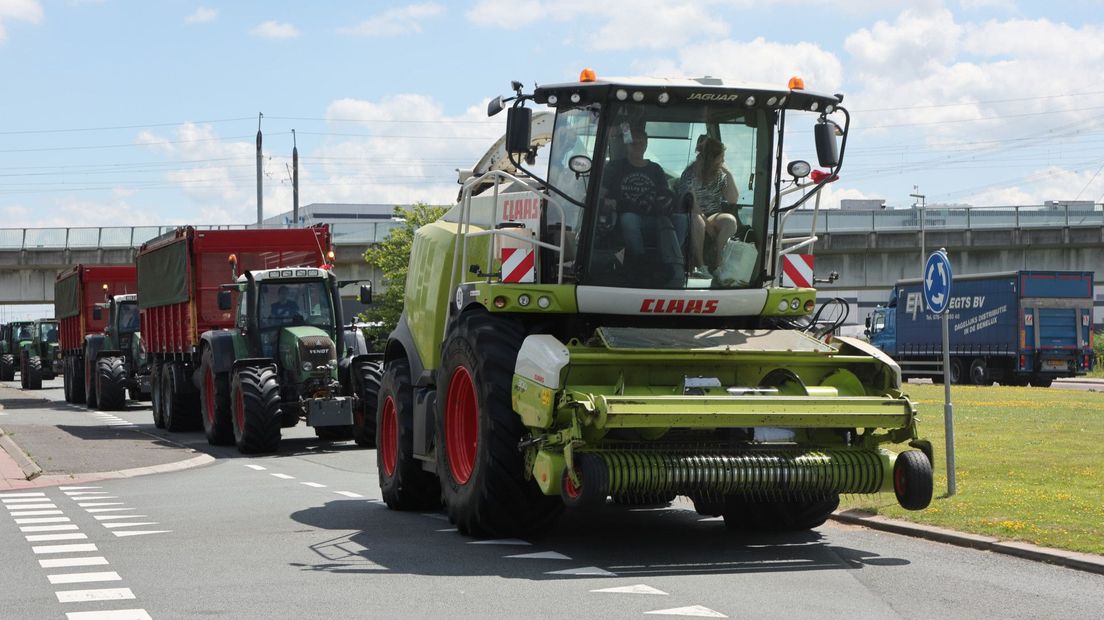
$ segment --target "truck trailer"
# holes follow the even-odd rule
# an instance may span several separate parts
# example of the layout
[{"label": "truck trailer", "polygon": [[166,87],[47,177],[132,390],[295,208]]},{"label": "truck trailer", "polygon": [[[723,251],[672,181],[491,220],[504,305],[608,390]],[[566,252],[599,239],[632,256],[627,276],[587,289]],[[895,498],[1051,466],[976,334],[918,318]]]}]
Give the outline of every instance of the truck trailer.
[{"label": "truck trailer", "polygon": [[59,339],[61,355],[61,367],[57,372],[63,376],[64,397],[67,402],[97,407],[94,385],[98,347],[107,326],[107,319],[96,308],[114,295],[136,294],[136,271],[134,265],[92,265],[78,264],[58,274],[55,283],[55,316],[59,321]]},{"label": "truck trailer", "polygon": [[[1092,370],[1094,362],[1092,343],[1093,272],[1032,270],[955,276],[948,308],[950,358],[949,381],[989,386],[995,381],[1005,385],[1049,387],[1055,378],[1078,376]],[[905,377],[927,377],[943,383],[941,318],[924,308],[921,279],[908,279],[897,282],[886,306],[877,307],[866,321],[870,342],[898,361]]]}]

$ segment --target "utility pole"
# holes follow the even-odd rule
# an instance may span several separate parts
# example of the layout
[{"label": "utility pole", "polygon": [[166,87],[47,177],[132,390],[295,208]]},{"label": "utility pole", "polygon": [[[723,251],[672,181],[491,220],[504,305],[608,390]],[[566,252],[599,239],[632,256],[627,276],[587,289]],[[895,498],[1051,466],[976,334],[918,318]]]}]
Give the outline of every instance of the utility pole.
[{"label": "utility pole", "polygon": [[298,164],[298,156],[295,129],[292,129],[293,143],[293,153],[292,155],[293,161],[292,165],[293,169],[293,194],[292,227],[295,228],[299,227],[299,197]]},{"label": "utility pole", "polygon": [[[924,210],[926,197],[918,192],[919,189],[917,185],[913,185],[914,193],[908,195],[919,201],[918,217],[920,222],[920,234],[921,250],[920,254],[921,274],[921,279],[925,278],[924,269],[927,259],[926,252],[925,227],[925,214]],[[914,209],[918,206],[915,200],[913,205]]]},{"label": "utility pole", "polygon": [[257,185],[257,226],[259,229],[262,225],[263,217],[262,161],[262,143],[261,120],[263,117],[263,113],[259,113],[258,122],[258,131],[256,137],[256,163]]}]

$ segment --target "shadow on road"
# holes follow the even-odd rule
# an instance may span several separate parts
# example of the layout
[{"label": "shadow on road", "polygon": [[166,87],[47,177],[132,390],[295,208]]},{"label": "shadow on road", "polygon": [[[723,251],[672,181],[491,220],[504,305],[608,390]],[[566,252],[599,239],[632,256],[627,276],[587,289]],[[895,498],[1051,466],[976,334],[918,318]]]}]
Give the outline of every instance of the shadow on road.
[{"label": "shadow on road", "polygon": [[[770,573],[824,570],[859,570],[867,566],[893,567],[909,565],[907,560],[834,544],[819,530],[781,534],[728,531],[720,519],[707,519],[690,510],[674,507],[662,509],[632,509],[611,505],[595,516],[566,513],[550,531],[524,545],[497,544],[457,534],[443,515],[395,512],[376,501],[338,501],[292,513],[293,520],[319,529],[355,531],[310,547],[320,557],[316,564],[294,564],[303,570],[370,573],[380,571],[439,576],[494,576],[534,580],[578,578],[553,571],[594,566],[619,576]],[[554,552],[567,556],[567,560],[510,558],[506,555]],[[433,549],[433,553],[411,553],[411,549]],[[440,538],[427,544],[426,538]]]}]

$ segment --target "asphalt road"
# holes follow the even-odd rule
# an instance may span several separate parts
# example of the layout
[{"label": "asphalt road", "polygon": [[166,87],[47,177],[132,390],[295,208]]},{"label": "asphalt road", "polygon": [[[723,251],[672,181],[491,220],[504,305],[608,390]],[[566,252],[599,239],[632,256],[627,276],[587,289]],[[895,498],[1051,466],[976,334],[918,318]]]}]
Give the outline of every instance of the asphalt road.
[{"label": "asphalt road", "polygon": [[[167,433],[154,429],[148,408],[136,406],[107,418],[61,403],[60,389],[37,393],[50,401],[12,403],[6,390],[0,428],[50,426],[88,438],[91,427],[111,425],[123,453],[139,441],[189,457],[175,442],[217,456],[211,465],[169,473],[0,494],[0,616],[14,618],[82,618],[501,617],[621,617],[668,616],[784,618],[1099,617],[1104,576],[833,523],[807,533],[753,537],[728,533],[719,519],[702,519],[681,501],[666,509],[612,509],[593,518],[567,514],[552,531],[535,540],[482,541],[458,535],[441,513],[393,513],[379,501],[374,451],[316,440],[309,428],[288,429],[279,455],[243,458],[231,448],[208,448],[201,433]],[[127,458],[103,456],[108,464]]]}]

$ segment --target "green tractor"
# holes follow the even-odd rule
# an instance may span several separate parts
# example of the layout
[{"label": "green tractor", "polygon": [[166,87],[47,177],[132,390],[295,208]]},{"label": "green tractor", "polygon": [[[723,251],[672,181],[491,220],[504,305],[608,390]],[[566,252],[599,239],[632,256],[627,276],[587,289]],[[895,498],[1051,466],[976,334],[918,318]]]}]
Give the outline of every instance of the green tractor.
[{"label": "green tractor", "polygon": [[62,362],[58,340],[58,321],[54,319],[40,319],[33,322],[30,327],[30,340],[21,342],[20,357],[20,380],[22,388],[36,390],[42,388],[42,381],[52,379],[56,376],[57,370],[56,366]]},{"label": "green tractor", "polygon": [[[376,403],[380,368],[377,356],[360,347],[355,334],[348,334],[343,324],[339,288],[351,282],[339,282],[329,269],[300,267],[252,271],[243,274],[219,293],[219,309],[233,310],[231,291],[238,292],[235,328],[202,333],[201,365],[197,375],[204,428],[212,445],[236,444],[241,453],[275,452],[280,444],[281,429],[294,426],[303,418],[320,439],[339,441],[353,439],[363,446],[370,441],[375,422],[363,403]],[[371,286],[361,287],[361,302],[370,303]]]},{"label": "green tractor", "polygon": [[148,355],[142,344],[137,294],[113,295],[105,303],[96,305],[92,310],[94,320],[102,320],[104,310],[109,314],[104,333],[85,336],[86,384],[84,388],[88,404],[101,410],[120,410],[125,408],[128,394],[131,400],[150,400],[150,371]]},{"label": "green tractor", "polygon": [[[578,82],[542,86],[490,102],[490,116],[510,106],[506,134],[472,170],[460,172],[460,202],[439,220],[417,230],[413,243],[402,315],[386,346],[377,419],[378,469],[383,498],[391,509],[425,509],[442,503],[461,533],[496,537],[527,534],[548,526],[564,508],[592,511],[609,503],[649,505],[687,496],[701,514],[721,516],[731,529],[806,529],[818,526],[837,508],[840,494],[892,492],[906,509],[924,509],[932,496],[931,445],[918,434],[916,406],[901,391],[901,370],[890,358],[861,340],[829,336],[841,321],[819,321],[813,284],[783,286],[783,267],[816,242],[815,230],[786,235],[785,221],[802,204],[819,209],[819,190],[838,178],[850,121],[841,96],[809,93],[797,78],[786,88],[740,85],[715,78],[599,80],[586,71]],[[803,161],[784,159],[814,145],[822,172]],[[783,151],[787,130],[802,139]],[[534,114],[530,102],[549,108]]]},{"label": "green tractor", "polygon": [[34,321],[14,321],[0,327],[0,381],[13,381],[18,367],[17,361],[24,346],[30,342],[33,325]]}]

